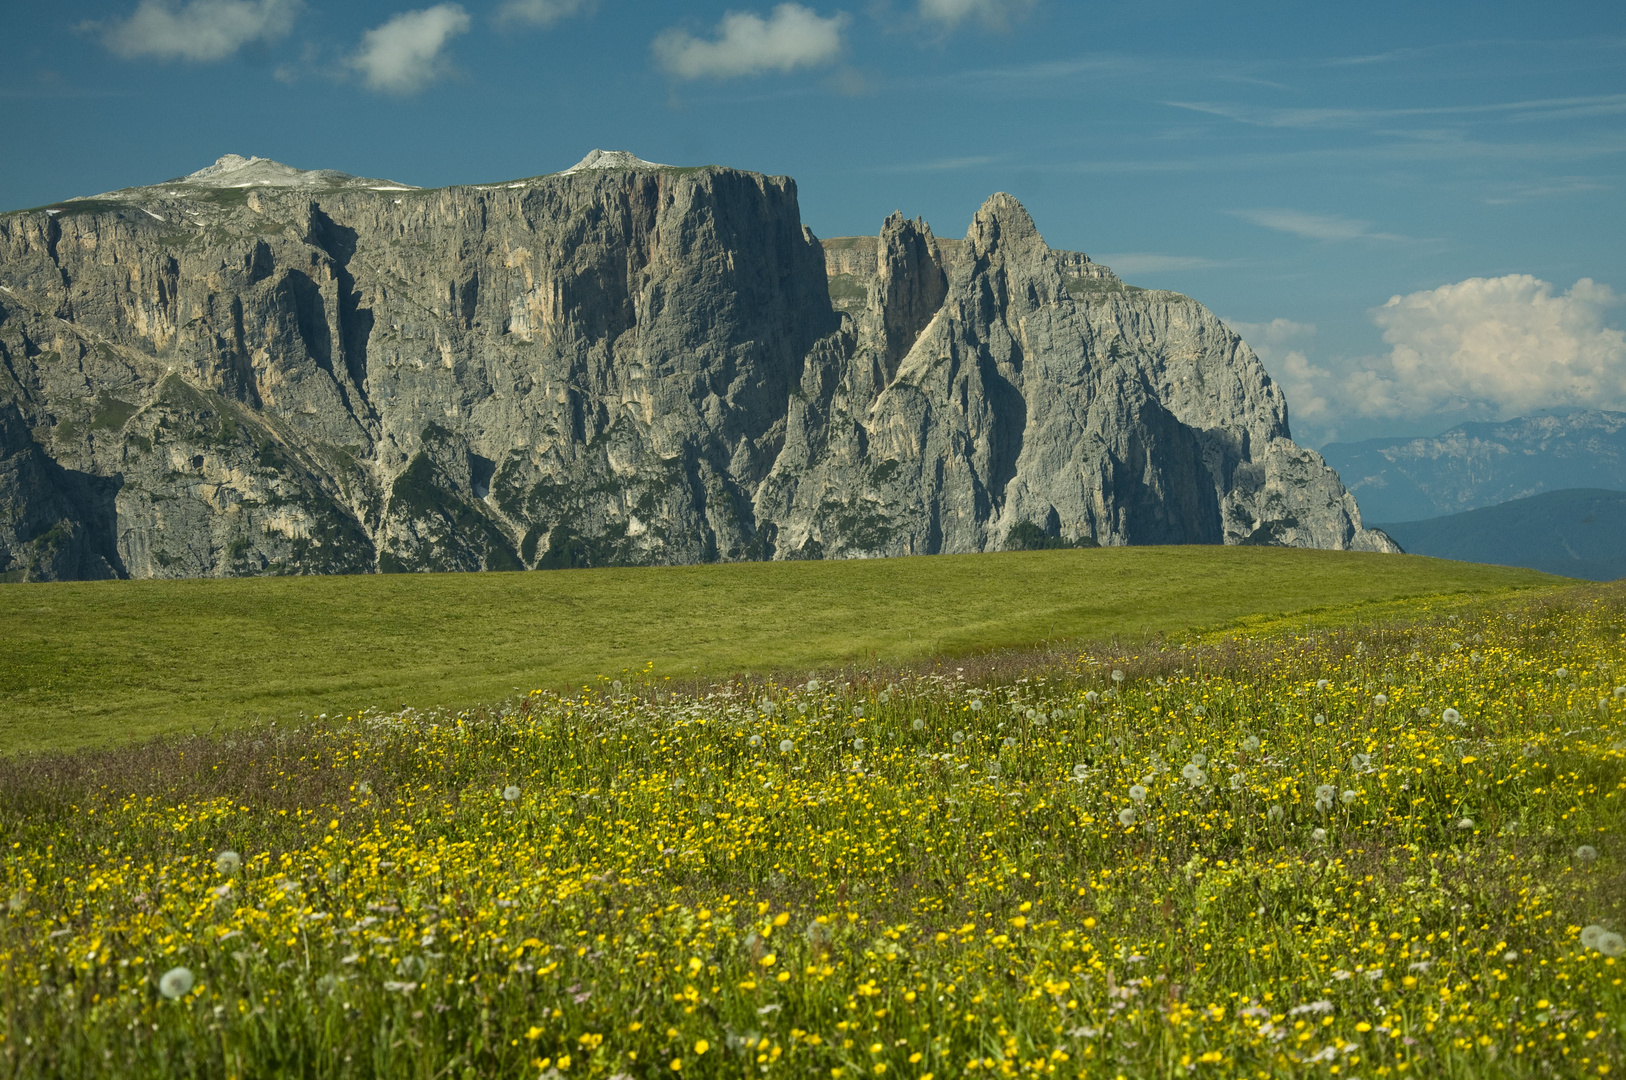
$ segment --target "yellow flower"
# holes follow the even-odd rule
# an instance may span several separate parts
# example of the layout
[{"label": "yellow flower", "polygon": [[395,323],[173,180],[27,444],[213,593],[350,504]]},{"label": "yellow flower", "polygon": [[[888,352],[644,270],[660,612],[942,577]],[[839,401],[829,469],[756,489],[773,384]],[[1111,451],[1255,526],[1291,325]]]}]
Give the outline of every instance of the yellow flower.
[{"label": "yellow flower", "polygon": [[710,1045],[708,1041],[704,1039],[696,1040],[693,1048],[696,1056],[702,1056],[710,1049]]}]

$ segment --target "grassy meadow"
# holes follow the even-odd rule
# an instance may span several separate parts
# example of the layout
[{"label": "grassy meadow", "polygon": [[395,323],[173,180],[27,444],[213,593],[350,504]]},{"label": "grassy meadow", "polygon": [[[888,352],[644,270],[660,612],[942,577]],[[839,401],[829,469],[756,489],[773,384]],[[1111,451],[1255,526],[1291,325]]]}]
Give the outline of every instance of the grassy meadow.
[{"label": "grassy meadow", "polygon": [[[1075,649],[1015,673],[984,657],[820,678],[732,680],[690,695],[653,676],[597,680],[570,693],[540,688],[494,708],[375,715],[341,727],[283,725],[97,752],[9,757],[0,772],[0,1076],[541,1078],[858,1077],[1607,1077],[1626,1058],[1626,842],[1626,588],[1571,587],[1459,604],[1389,602],[1383,621],[1284,623],[1177,644]],[[831,649],[882,631],[822,623]],[[1239,587],[1210,577],[1188,598]],[[1123,611],[1125,632],[1152,613]]]},{"label": "grassy meadow", "polygon": [[1287,616],[1325,620],[1380,615],[1386,602],[1416,597],[1485,597],[1562,582],[1537,572],[1410,557],[1269,548],[1201,547],[1105,549],[878,560],[512,573],[0,585],[0,751],[105,746],[165,734],[228,728],[250,720],[352,715],[363,709],[467,707],[538,687],[556,689],[652,665],[655,676],[687,679],[951,656],[1063,639],[1142,641],[1157,635]]}]

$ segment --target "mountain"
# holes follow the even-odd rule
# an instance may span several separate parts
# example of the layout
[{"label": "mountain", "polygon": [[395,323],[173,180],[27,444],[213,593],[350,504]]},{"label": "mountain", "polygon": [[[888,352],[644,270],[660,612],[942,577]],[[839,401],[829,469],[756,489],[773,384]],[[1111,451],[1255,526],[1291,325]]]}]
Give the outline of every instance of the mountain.
[{"label": "mountain", "polygon": [[1606,581],[1626,577],[1626,491],[1578,488],[1553,491],[1442,517],[1378,526],[1411,553],[1465,561],[1527,567],[1569,577]]},{"label": "mountain", "polygon": [[1564,415],[1528,417],[1501,422],[1467,423],[1433,438],[1381,439],[1323,446],[1321,453],[1358,497],[1367,516],[1379,520],[1421,519],[1499,503],[1555,489],[1583,487],[1626,489],[1626,412],[1582,411]]},{"label": "mountain", "polygon": [[[1318,455],[1291,442],[1283,398],[1250,349],[1199,303],[1177,294],[1131,288],[1080,253],[1052,252],[1013,197],[992,196],[957,243],[894,214],[877,237],[822,245],[800,222],[795,181],[718,167],[675,168],[598,150],[567,172],[495,184],[428,190],[235,156],[175,181],[0,216],[0,571],[12,579],[490,569],[986,551],[1044,536],[1068,543],[1261,543],[1393,551]],[[831,258],[845,249],[852,263],[832,295]]]}]

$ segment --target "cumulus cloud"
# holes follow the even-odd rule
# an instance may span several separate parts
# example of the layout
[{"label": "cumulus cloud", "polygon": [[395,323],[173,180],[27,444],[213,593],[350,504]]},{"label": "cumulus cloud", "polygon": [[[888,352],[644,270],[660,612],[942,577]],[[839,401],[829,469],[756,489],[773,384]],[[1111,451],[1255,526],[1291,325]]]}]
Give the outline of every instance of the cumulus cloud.
[{"label": "cumulus cloud", "polygon": [[114,53],[129,58],[182,59],[201,62],[221,60],[248,44],[276,40],[288,34],[301,6],[301,0],[196,0],[179,7],[169,0],[144,0],[128,18],[107,24],[91,24],[102,30],[102,41]]},{"label": "cumulus cloud", "polygon": [[468,31],[471,19],[460,4],[440,4],[430,8],[402,13],[364,34],[360,48],[349,60],[350,66],[360,72],[366,85],[371,89],[394,94],[415,93],[448,72],[450,66],[442,53],[450,39]]},{"label": "cumulus cloud", "polygon": [[1371,223],[1338,215],[1316,214],[1287,209],[1232,210],[1233,215],[1256,225],[1310,239],[1337,241],[1341,240],[1372,239],[1390,241],[1401,241],[1407,238],[1393,234],[1374,231]]},{"label": "cumulus cloud", "polygon": [[1026,14],[1033,6],[1035,0],[920,0],[919,10],[922,17],[952,27],[956,26],[967,19],[975,17],[987,25],[998,27],[1006,25],[1011,19]]},{"label": "cumulus cloud", "polygon": [[1466,410],[1501,418],[1544,407],[1619,407],[1626,404],[1626,334],[1605,324],[1606,312],[1621,300],[1609,287],[1584,278],[1563,293],[1555,293],[1554,286],[1529,275],[1510,275],[1494,278],[1476,278],[1391,299],[1370,313],[1392,350],[1347,379],[1345,396],[1366,415],[1398,412],[1404,414]]},{"label": "cumulus cloud", "polygon": [[778,5],[767,19],[750,12],[730,12],[718,23],[714,40],[702,40],[676,28],[662,32],[651,45],[662,69],[680,78],[726,78],[823,65],[834,61],[842,51],[842,33],[850,18],[844,12],[822,18],[812,10],[792,2]]},{"label": "cumulus cloud", "polygon": [[1626,334],[1606,324],[1607,313],[1622,300],[1610,287],[1583,278],[1563,293],[1531,275],[1475,278],[1393,298],[1368,313],[1382,332],[1388,352],[1343,363],[1310,360],[1309,351],[1315,327],[1280,319],[1267,323],[1229,323],[1255,350],[1287,394],[1296,430],[1302,425],[1321,437],[1334,437],[1339,427],[1355,420],[1394,422],[1435,417],[1452,419],[1503,419],[1551,408],[1626,408]]},{"label": "cumulus cloud", "polygon": [[565,18],[590,11],[595,5],[595,0],[508,0],[499,7],[496,17],[500,23],[523,23],[545,27]]}]

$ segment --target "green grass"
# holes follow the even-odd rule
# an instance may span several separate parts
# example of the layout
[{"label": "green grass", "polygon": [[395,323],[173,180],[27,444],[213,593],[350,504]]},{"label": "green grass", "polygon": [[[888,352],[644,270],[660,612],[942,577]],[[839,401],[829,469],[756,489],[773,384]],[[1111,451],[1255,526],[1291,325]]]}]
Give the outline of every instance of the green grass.
[{"label": "green grass", "polygon": [[800,670],[867,661],[905,662],[1068,638],[1135,641],[1262,616],[1350,617],[1350,609],[1400,598],[1458,594],[1485,596],[1564,582],[1541,573],[1409,557],[1281,549],[1212,547],[1099,549],[838,562],[768,563],[503,574],[373,576],[7,585],[0,597],[0,751],[105,746],[165,733],[199,731],[250,720],[401,707],[461,707],[508,697],[516,688],[557,687],[652,664],[657,678]]}]

